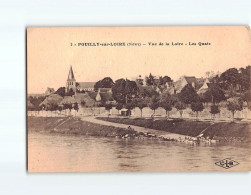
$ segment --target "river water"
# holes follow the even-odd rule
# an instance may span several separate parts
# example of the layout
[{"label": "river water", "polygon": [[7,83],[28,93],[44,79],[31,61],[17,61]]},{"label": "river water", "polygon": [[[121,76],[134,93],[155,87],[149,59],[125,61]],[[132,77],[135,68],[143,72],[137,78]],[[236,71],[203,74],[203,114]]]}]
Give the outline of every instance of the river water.
[{"label": "river water", "polygon": [[[100,137],[76,136],[68,135],[33,133],[29,133],[28,138],[28,171],[31,172],[170,172],[177,171],[181,172],[194,171],[227,171],[250,170],[250,155],[251,157],[250,145],[244,144],[215,144],[211,145],[207,144],[193,145],[183,143],[171,142],[147,139],[142,140],[134,139],[127,139]],[[240,164],[230,169],[225,169],[215,165],[215,162],[225,158],[230,158],[239,162]]]}]

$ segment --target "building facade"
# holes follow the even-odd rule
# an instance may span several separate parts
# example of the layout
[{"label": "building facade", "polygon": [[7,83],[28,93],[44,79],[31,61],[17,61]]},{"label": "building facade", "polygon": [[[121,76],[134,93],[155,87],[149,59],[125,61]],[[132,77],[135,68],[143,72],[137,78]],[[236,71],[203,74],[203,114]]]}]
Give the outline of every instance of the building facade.
[{"label": "building facade", "polygon": [[70,68],[66,83],[66,89],[65,87],[66,93],[70,91],[72,88],[73,92],[81,92],[90,91],[94,91],[94,88],[95,82],[77,82],[74,75],[73,70],[71,65]]}]

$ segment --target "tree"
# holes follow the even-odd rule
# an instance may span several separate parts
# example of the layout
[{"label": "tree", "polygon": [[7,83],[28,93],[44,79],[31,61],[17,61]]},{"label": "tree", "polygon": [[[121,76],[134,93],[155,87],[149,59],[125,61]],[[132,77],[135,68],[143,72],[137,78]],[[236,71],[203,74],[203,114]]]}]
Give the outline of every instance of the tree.
[{"label": "tree", "polygon": [[57,109],[60,113],[61,116],[62,107],[63,106],[57,106]]},{"label": "tree", "polygon": [[131,102],[134,96],[135,97],[138,93],[138,89],[137,85],[135,81],[126,80],[125,91],[125,93],[126,103]]},{"label": "tree", "polygon": [[66,95],[65,87],[62,87],[58,88],[58,89],[55,93],[63,97]]},{"label": "tree", "polygon": [[66,94],[65,92],[65,96],[73,96],[75,93],[71,87],[70,89]]},{"label": "tree", "polygon": [[143,110],[146,106],[147,108],[147,104],[144,98],[142,97],[137,98],[135,99],[135,103],[136,107],[138,107],[140,109],[141,113],[141,118],[142,116]]},{"label": "tree", "polygon": [[110,114],[110,110],[112,109],[112,104],[110,103],[106,104],[105,105],[105,111],[106,109],[109,113],[108,114],[108,118]]},{"label": "tree", "polygon": [[199,97],[195,90],[191,85],[187,84],[181,91],[178,95],[179,100],[186,104],[190,104],[194,102],[197,102],[199,99]]},{"label": "tree", "polygon": [[78,113],[79,108],[78,103],[74,103],[73,108],[75,111],[75,117],[76,115],[76,110]]},{"label": "tree", "polygon": [[56,112],[58,109],[58,105],[56,104],[52,104],[52,109],[54,112],[56,117]]},{"label": "tree", "polygon": [[33,106],[34,106],[33,109],[34,110],[39,110],[39,105],[45,100],[46,96],[39,96],[37,97],[29,96],[28,99]]},{"label": "tree", "polygon": [[106,77],[101,80],[99,80],[96,84],[95,82],[94,89],[97,90],[100,88],[112,88],[112,87],[114,84],[113,80],[109,77]]},{"label": "tree", "polygon": [[49,103],[46,107],[47,112],[48,111],[51,111],[51,117],[54,110],[55,112],[57,109],[57,105],[52,103]]},{"label": "tree", "polygon": [[114,86],[112,88],[112,95],[115,100],[119,103],[125,104],[131,101],[133,96],[136,96],[138,92],[138,88],[136,83],[137,82],[123,79],[118,79],[120,80],[116,80]]},{"label": "tree", "polygon": [[151,98],[153,96],[158,96],[159,95],[158,92],[155,92],[157,91],[152,88],[143,88],[143,90],[141,90],[140,95],[140,96],[144,97],[148,97]]},{"label": "tree", "polygon": [[67,109],[69,109],[70,113],[71,116],[71,112],[72,108],[73,108],[71,103],[66,103],[65,105],[64,103],[64,108]]},{"label": "tree", "polygon": [[196,118],[198,118],[198,112],[202,111],[204,109],[203,105],[201,101],[196,101],[198,102],[194,102],[191,104],[191,108],[193,112],[196,112]]},{"label": "tree", "polygon": [[204,100],[207,102],[212,102],[213,104],[218,103],[222,101],[225,101],[226,99],[224,92],[216,83],[215,85],[213,85],[205,92],[203,96],[204,96]]},{"label": "tree", "polygon": [[167,84],[165,83],[173,82],[173,80],[168,76],[163,76],[165,77],[160,77],[159,80],[159,84],[162,85]]},{"label": "tree", "polygon": [[227,106],[228,110],[232,112],[233,118],[233,122],[234,120],[234,115],[236,111],[241,111],[243,108],[243,103],[242,99],[238,98],[229,98],[227,101]]},{"label": "tree", "polygon": [[118,79],[117,81],[116,79],[114,86],[112,88],[112,95],[115,100],[119,103],[125,104],[123,103],[127,102],[125,100],[125,89],[126,81],[123,79]]},{"label": "tree", "polygon": [[182,102],[181,101],[177,101],[175,104],[175,108],[180,112],[180,116],[182,119],[183,111],[185,108],[186,110],[186,105]]},{"label": "tree", "polygon": [[241,97],[243,101],[247,103],[248,109],[251,109],[251,98],[250,97],[251,93],[250,95],[251,91],[249,90],[247,91],[244,93],[243,93]]},{"label": "tree", "polygon": [[169,113],[172,109],[173,105],[174,106],[176,99],[175,101],[174,97],[167,93],[166,94],[162,94],[161,97],[160,101],[160,105],[164,110],[165,108],[166,113],[166,117],[170,118],[169,117]]},{"label": "tree", "polygon": [[63,110],[65,111],[65,116],[66,114],[67,104],[63,104],[62,109]]},{"label": "tree", "polygon": [[130,116],[131,114],[131,110],[135,108],[135,104],[131,102],[132,103],[127,103],[125,106],[126,109],[128,109]]},{"label": "tree", "polygon": [[155,96],[153,96],[150,100],[149,106],[153,111],[152,117],[154,117],[155,111],[159,106],[159,98],[158,98]]},{"label": "tree", "polygon": [[221,113],[220,112],[220,111],[218,107],[218,105],[212,105],[211,108],[210,113],[211,113],[213,117],[212,116],[213,120],[215,118],[215,114]]},{"label": "tree", "polygon": [[154,78],[152,74],[150,72],[149,77],[146,77],[146,81],[147,85],[153,85],[154,83]]},{"label": "tree", "polygon": [[223,81],[228,85],[226,86],[233,88],[234,86],[235,88],[237,84],[240,84],[240,75],[237,69],[235,68],[231,68],[222,73],[220,77],[221,81]]},{"label": "tree", "polygon": [[123,104],[119,103],[118,103],[115,108],[118,110],[118,115],[119,113],[119,111],[123,108]]},{"label": "tree", "polygon": [[247,66],[246,68],[241,68],[239,69],[240,73],[240,80],[241,90],[243,91],[250,90],[250,86],[251,70],[251,66]]},{"label": "tree", "polygon": [[219,83],[221,80],[219,75],[221,74],[219,72],[217,75],[212,78],[212,83]]},{"label": "tree", "polygon": [[71,103],[68,104],[68,109],[70,110],[70,114],[71,116],[71,112],[72,108],[73,108]]}]

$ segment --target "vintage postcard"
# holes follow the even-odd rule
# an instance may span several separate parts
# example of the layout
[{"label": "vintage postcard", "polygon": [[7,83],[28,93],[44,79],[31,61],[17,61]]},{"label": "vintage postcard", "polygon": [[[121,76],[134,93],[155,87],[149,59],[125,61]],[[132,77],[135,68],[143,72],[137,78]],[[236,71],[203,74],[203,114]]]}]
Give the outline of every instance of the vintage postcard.
[{"label": "vintage postcard", "polygon": [[200,172],[251,171],[251,103],[250,99],[251,43],[250,29],[246,26],[178,26],[176,27],[33,27],[27,28],[27,156],[28,172]]}]

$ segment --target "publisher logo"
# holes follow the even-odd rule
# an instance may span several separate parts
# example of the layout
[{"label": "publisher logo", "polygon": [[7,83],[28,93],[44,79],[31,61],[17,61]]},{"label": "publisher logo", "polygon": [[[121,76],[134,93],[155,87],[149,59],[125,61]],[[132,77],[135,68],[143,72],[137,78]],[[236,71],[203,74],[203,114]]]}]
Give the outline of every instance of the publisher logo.
[{"label": "publisher logo", "polygon": [[233,167],[238,165],[240,164],[236,161],[229,158],[225,158],[227,159],[224,159],[215,163],[216,165],[226,169],[232,168]]}]

